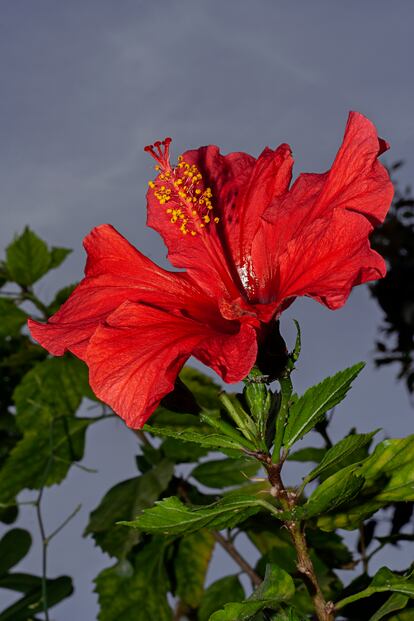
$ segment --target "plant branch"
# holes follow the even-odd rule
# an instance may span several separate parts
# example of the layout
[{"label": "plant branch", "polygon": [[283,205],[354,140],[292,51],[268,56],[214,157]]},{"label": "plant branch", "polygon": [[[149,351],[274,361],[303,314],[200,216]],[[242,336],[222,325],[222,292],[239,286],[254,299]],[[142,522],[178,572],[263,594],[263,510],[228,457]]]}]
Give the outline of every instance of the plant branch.
[{"label": "plant branch", "polygon": [[216,540],[229,555],[249,577],[254,587],[256,587],[260,585],[262,581],[260,577],[255,571],[251,565],[243,558],[230,540],[226,539],[222,534],[214,530],[213,535]]},{"label": "plant branch", "polygon": [[[304,526],[302,521],[298,520],[289,520],[284,522],[290,534],[296,552],[297,560],[297,568],[301,575],[311,597],[313,602],[318,621],[333,621],[334,617],[334,604],[326,601],[319,584],[309,552],[304,531]],[[284,510],[291,511],[295,506],[297,502],[297,497],[296,493],[286,489],[282,481],[281,470],[284,462],[273,464],[270,457],[266,465],[269,481],[272,487],[272,495],[278,499]]]}]

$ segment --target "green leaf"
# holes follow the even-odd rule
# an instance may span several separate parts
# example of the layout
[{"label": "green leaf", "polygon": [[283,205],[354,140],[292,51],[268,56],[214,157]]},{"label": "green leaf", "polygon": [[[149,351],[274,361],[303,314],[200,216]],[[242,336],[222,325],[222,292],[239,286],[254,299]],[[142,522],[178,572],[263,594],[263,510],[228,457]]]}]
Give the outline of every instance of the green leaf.
[{"label": "green leaf", "polygon": [[220,488],[237,485],[246,482],[246,480],[255,475],[261,466],[257,460],[248,458],[241,458],[239,459],[230,459],[210,460],[198,465],[192,470],[191,475],[202,484],[208,487],[216,488]]},{"label": "green leaf", "polygon": [[335,606],[336,610],[340,610],[347,605],[364,598],[370,597],[372,594],[390,591],[402,594],[410,598],[414,598],[414,579],[412,576],[408,577],[403,577],[395,574],[385,567],[382,567],[375,575],[371,583],[367,588],[360,592],[345,598],[336,603]]},{"label": "green leaf", "polygon": [[400,593],[393,593],[388,599],[375,614],[370,617],[369,621],[379,621],[385,617],[390,618],[387,616],[391,613],[405,608],[409,600],[409,597]]},{"label": "green leaf", "polygon": [[[43,611],[43,605],[41,585],[38,588],[28,592],[25,596],[0,613],[0,621],[29,621],[34,618],[34,615]],[[47,600],[49,609],[64,599],[70,596],[73,592],[73,587],[71,578],[67,576],[61,576],[61,577],[47,581]]]},{"label": "green leaf", "polygon": [[19,528],[18,528],[7,531],[0,541],[0,575],[5,573],[27,555],[32,543],[32,539],[29,532]]},{"label": "green leaf", "polygon": [[239,603],[229,603],[224,606],[224,609],[216,612],[211,616],[210,621],[248,621],[254,617],[257,613],[265,609],[277,610],[281,602],[288,600],[294,595],[295,589],[293,580],[288,573],[281,569],[276,565],[267,565],[265,577],[262,583],[255,591],[250,598]]},{"label": "green leaf", "polygon": [[319,384],[308,389],[304,395],[293,402],[289,409],[289,415],[284,435],[284,445],[289,448],[307,433],[321,420],[327,412],[342,401],[350,388],[353,381],[365,365],[363,363],[359,363],[342,371],[331,377],[327,378]]},{"label": "green leaf", "polygon": [[320,448],[306,447],[307,448],[300,449],[294,452],[289,454],[287,459],[290,461],[305,462],[313,462],[317,463],[321,462],[327,451],[328,450],[324,448]]},{"label": "green leaf", "polygon": [[245,438],[258,448],[261,448],[257,445],[258,441],[258,430],[254,421],[243,408],[236,395],[225,393],[221,393],[220,397],[220,401],[240,432],[242,433]]},{"label": "green leaf", "polygon": [[146,508],[150,507],[167,487],[173,475],[174,465],[169,461],[165,459],[141,476],[135,477],[117,484],[107,492],[96,509],[91,512],[89,522],[83,535],[92,534],[95,541],[103,551],[113,556],[123,558],[140,539],[140,535],[138,531],[116,524],[122,520],[131,520]]},{"label": "green leaf", "polygon": [[[176,497],[171,497],[157,502],[154,507],[146,510],[135,520],[131,522],[122,522],[128,525],[150,533],[162,533],[168,535],[190,534],[206,527],[219,530],[223,528],[232,528],[263,508],[272,509],[277,512],[269,503],[253,496],[238,496],[230,495],[211,505],[191,507],[184,504]],[[285,515],[280,511],[280,516]]]},{"label": "green leaf", "polygon": [[219,450],[222,449],[238,451],[238,454],[234,454],[238,457],[240,452],[245,447],[240,443],[244,440],[241,437],[241,442],[215,432],[202,432],[190,429],[178,431],[173,427],[161,427],[149,425],[144,425],[143,430],[157,436],[173,438],[182,441],[195,443],[206,448]]},{"label": "green leaf", "polygon": [[50,260],[49,269],[53,269],[59,267],[70,253],[72,252],[72,250],[64,247],[52,247],[50,251]]},{"label": "green leaf", "polygon": [[24,593],[28,593],[36,589],[41,588],[42,581],[41,577],[35,576],[29,574],[17,572],[7,573],[0,576],[0,588],[7,589]]},{"label": "green leaf", "polygon": [[26,313],[17,307],[13,300],[4,298],[0,298],[0,337],[14,336],[19,334],[21,328],[27,320],[28,316]]},{"label": "green leaf", "polygon": [[161,445],[162,452],[167,458],[176,463],[189,463],[196,462],[199,458],[209,454],[209,449],[193,443],[183,442],[174,438],[166,438]]},{"label": "green leaf", "polygon": [[14,446],[0,472],[0,502],[6,504],[11,503],[16,495],[24,488],[34,489],[60,482],[66,475],[72,463],[81,459],[83,455],[86,428],[95,420],[91,418],[75,418],[75,414],[84,396],[89,395],[90,391],[87,380],[87,371],[85,365],[76,359],[68,358],[53,358],[36,364],[34,368],[26,374],[14,393],[16,408],[16,423],[24,435],[22,439]]},{"label": "green leaf", "polygon": [[16,420],[19,427],[23,432],[34,427],[39,424],[42,414],[46,414],[49,419],[65,416],[72,416],[78,409],[83,398],[91,396],[91,390],[88,381],[88,373],[86,365],[78,359],[69,357],[47,359],[37,364],[26,374],[14,393],[14,399],[17,410]]},{"label": "green leaf", "polygon": [[166,545],[164,540],[155,539],[138,552],[134,559],[134,565],[124,559],[115,565],[102,571],[95,580],[100,608],[98,616],[98,621],[172,621],[172,614],[167,599],[167,592],[169,588],[165,565],[165,557]]},{"label": "green leaf", "polygon": [[69,419],[61,418],[46,426],[43,420],[39,422],[38,428],[26,432],[22,440],[17,443],[0,472],[0,504],[11,504],[16,496],[22,489],[39,489],[44,486],[60,483],[65,477],[70,467],[74,461],[80,461],[83,455],[86,429],[94,419],[76,418]]},{"label": "green leaf", "polygon": [[204,593],[198,612],[198,621],[209,621],[212,614],[221,608],[230,601],[233,602],[240,602],[245,596],[243,588],[237,576],[226,576],[211,584]]},{"label": "green leaf", "polygon": [[360,470],[356,471],[353,465],[333,475],[327,479],[315,489],[304,506],[302,508],[305,516],[309,518],[323,513],[327,513],[351,501],[357,496],[364,484],[365,480],[362,476],[359,476]]},{"label": "green leaf", "polygon": [[206,575],[215,544],[215,539],[212,533],[205,529],[183,537],[180,541],[177,554],[174,561],[175,573],[177,584],[176,593],[182,602],[193,608],[197,608],[201,602],[204,592],[204,584]]},{"label": "green leaf", "polygon": [[289,607],[288,609],[281,610],[271,617],[269,621],[304,621],[303,618],[301,619],[293,608]]},{"label": "green leaf", "polygon": [[347,436],[327,451],[317,467],[306,476],[304,481],[308,483],[323,474],[332,470],[336,471],[349,464],[353,456],[359,457],[360,449],[369,444],[376,432],[376,431],[366,434],[355,434]]},{"label": "green leaf", "polygon": [[26,227],[21,235],[14,240],[8,247],[6,251],[7,261],[6,266],[9,274],[13,281],[23,286],[29,286],[41,278],[50,268],[51,257],[46,243],[27,227]]},{"label": "green leaf", "polygon": [[358,497],[358,502],[352,503],[341,512],[319,518],[318,526],[325,530],[331,530],[337,528],[353,529],[358,527],[361,522],[383,506],[391,502],[414,501],[414,434],[403,439],[390,439],[379,443],[372,454],[360,463],[357,474],[364,477],[365,483]]}]

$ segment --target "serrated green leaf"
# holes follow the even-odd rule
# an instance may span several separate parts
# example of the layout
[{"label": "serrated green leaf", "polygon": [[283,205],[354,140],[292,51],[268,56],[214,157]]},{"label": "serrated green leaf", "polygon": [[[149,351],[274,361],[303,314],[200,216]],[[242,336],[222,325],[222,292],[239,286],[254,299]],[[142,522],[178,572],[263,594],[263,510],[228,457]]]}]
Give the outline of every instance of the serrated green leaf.
[{"label": "serrated green leaf", "polygon": [[0,541],[0,575],[5,573],[23,558],[24,558],[30,549],[32,542],[31,534],[27,531],[19,528],[15,528],[5,533],[3,537]]},{"label": "serrated green leaf", "polygon": [[376,431],[366,434],[355,434],[347,436],[327,451],[317,467],[310,472],[305,478],[304,482],[308,483],[323,474],[330,471],[334,467],[335,472],[343,466],[348,464],[353,455],[358,456],[361,448],[369,444],[376,432]]},{"label": "serrated green leaf", "polygon": [[145,425],[143,429],[154,435],[164,437],[174,438],[186,442],[190,442],[198,444],[203,447],[218,450],[223,449],[237,451],[239,452],[233,454],[238,457],[241,451],[244,447],[241,444],[230,438],[213,432],[202,432],[189,429],[178,431],[174,428]]},{"label": "serrated green leaf", "polygon": [[103,551],[122,559],[139,540],[140,536],[139,532],[116,523],[122,520],[130,520],[134,518],[141,512],[152,505],[167,487],[173,475],[174,465],[169,461],[165,459],[143,475],[135,477],[117,484],[107,492],[96,509],[91,512],[89,522],[83,535],[92,534],[96,544],[100,546]]},{"label": "serrated green leaf", "polygon": [[240,602],[245,596],[243,588],[237,576],[226,576],[211,584],[204,593],[198,612],[198,621],[209,621],[212,614],[221,608],[230,601],[233,602]]},{"label": "serrated green leaf", "polygon": [[[43,605],[41,583],[38,588],[29,592],[22,598],[0,613],[0,621],[28,621],[34,618],[34,615],[43,611]],[[47,592],[47,597],[48,607],[51,608],[64,599],[70,596],[73,592],[73,587],[71,578],[67,576],[62,576],[52,580],[48,580],[46,584]]]},{"label": "serrated green leaf", "polygon": [[201,602],[204,592],[204,584],[209,564],[215,544],[215,539],[212,533],[205,529],[183,537],[180,541],[177,554],[174,561],[175,575],[177,583],[176,594],[183,603],[193,608],[197,608]]},{"label": "serrated green leaf", "polygon": [[273,508],[267,502],[252,496],[240,496],[230,495],[211,505],[193,507],[183,504],[177,497],[171,497],[158,502],[151,508],[144,511],[136,520],[129,522],[122,522],[129,526],[151,533],[161,533],[169,535],[189,534],[207,527],[219,530],[223,528],[232,528],[263,508]]},{"label": "serrated green leaf", "polygon": [[29,286],[41,278],[49,270],[50,266],[51,257],[46,243],[42,240],[32,231],[27,226],[21,235],[16,238],[8,247],[6,251],[7,262],[6,267],[11,279],[15,282],[23,286]]},{"label": "serrated green leaf", "polygon": [[249,621],[259,612],[265,609],[275,610],[279,607],[280,603],[288,600],[293,597],[295,590],[293,580],[289,574],[275,565],[267,565],[265,577],[262,583],[251,596],[250,598],[239,603],[229,603],[224,606],[224,609],[216,612],[210,617],[210,621]]},{"label": "serrated green leaf", "polygon": [[153,619],[159,621],[172,621],[172,613],[167,600],[168,582],[165,565],[166,542],[162,540],[155,539],[138,552],[134,559],[134,565],[125,559],[115,565],[102,571],[95,580],[96,588],[100,609],[98,616],[98,621],[148,621]]},{"label": "serrated green leaf", "polygon": [[365,365],[363,363],[359,363],[342,371],[331,377],[327,378],[319,384],[308,389],[303,396],[295,400],[289,409],[289,415],[284,435],[284,445],[289,448],[311,430],[321,420],[327,412],[342,401],[350,388],[353,381]]},{"label": "serrated green leaf", "polygon": [[257,473],[261,465],[257,460],[248,458],[241,458],[239,459],[230,459],[210,460],[198,465],[192,470],[191,475],[203,485],[214,488],[220,488],[242,484],[248,479]]},{"label": "serrated green leaf", "polygon": [[309,518],[332,511],[343,505],[348,503],[356,497],[364,485],[365,479],[360,475],[360,471],[351,466],[331,476],[316,488],[302,508],[305,516]]},{"label": "serrated green leaf", "polygon": [[13,300],[4,298],[0,298],[0,337],[14,336],[19,334],[21,328],[27,320],[28,316],[26,313],[17,307]]},{"label": "serrated green leaf", "polygon": [[72,249],[67,248],[63,247],[52,247],[50,250],[50,260],[49,269],[53,269],[59,267],[70,253],[72,253]]},{"label": "serrated green leaf", "polygon": [[391,502],[414,501],[414,435],[401,439],[390,439],[379,443],[372,454],[360,463],[357,474],[364,477],[365,483],[358,497],[358,503],[352,503],[340,512],[322,516],[318,520],[318,526],[325,530],[331,530],[337,528],[353,529],[358,527],[361,522],[383,506]]},{"label": "serrated green leaf", "polygon": [[375,575],[369,587],[360,592],[345,598],[336,603],[335,607],[337,611],[352,603],[361,599],[369,597],[374,594],[389,591],[402,594],[410,598],[414,598],[414,580],[413,576],[405,578],[395,574],[385,567],[382,567]]}]

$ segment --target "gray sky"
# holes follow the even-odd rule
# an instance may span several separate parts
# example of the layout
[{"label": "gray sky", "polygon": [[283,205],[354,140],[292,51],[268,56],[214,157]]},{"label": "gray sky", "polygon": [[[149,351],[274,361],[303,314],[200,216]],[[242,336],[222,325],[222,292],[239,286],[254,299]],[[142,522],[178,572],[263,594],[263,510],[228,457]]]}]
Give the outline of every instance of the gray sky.
[{"label": "gray sky", "polygon": [[[0,241],[3,248],[27,223],[51,243],[76,249],[63,268],[41,282],[37,292],[47,298],[60,285],[80,279],[84,262],[81,240],[94,225],[109,221],[153,259],[166,266],[164,246],[156,234],[145,226],[145,194],[147,180],[153,176],[152,164],[142,147],[167,135],[173,136],[173,153],[208,143],[219,143],[223,151],[244,150],[257,155],[264,146],[290,142],[296,159],[296,171],[322,171],[330,165],[341,140],[349,109],[357,110],[369,116],[393,147],[387,161],[404,158],[407,162],[399,178],[406,183],[414,179],[414,131],[412,65],[412,35],[414,8],[411,0],[322,1],[236,0],[119,1],[113,0],[2,0],[0,16],[0,184],[2,196],[2,223]],[[50,548],[50,572],[76,574],[76,596],[56,609],[55,617],[62,621],[96,618],[95,596],[91,594],[91,580],[101,568],[112,563],[87,541],[78,542],[89,512],[112,484],[134,473],[135,438],[116,420],[93,429],[89,436],[85,464],[99,469],[98,476],[73,471],[66,483],[47,494],[50,531],[81,501],[85,508]],[[291,317],[301,320],[304,348],[295,384],[299,390],[354,361],[371,358],[380,312],[364,287],[355,292],[344,309],[333,313],[310,301],[297,302],[286,315],[281,328],[292,338]],[[337,438],[355,424],[362,432],[382,425],[389,435],[398,436],[413,432],[413,415],[404,387],[395,385],[393,369],[376,372],[370,363],[339,413],[333,429]],[[37,568],[40,562],[35,548],[26,567]],[[34,516],[26,508],[21,524],[34,525]],[[213,570],[217,576],[224,561],[219,557]]]}]

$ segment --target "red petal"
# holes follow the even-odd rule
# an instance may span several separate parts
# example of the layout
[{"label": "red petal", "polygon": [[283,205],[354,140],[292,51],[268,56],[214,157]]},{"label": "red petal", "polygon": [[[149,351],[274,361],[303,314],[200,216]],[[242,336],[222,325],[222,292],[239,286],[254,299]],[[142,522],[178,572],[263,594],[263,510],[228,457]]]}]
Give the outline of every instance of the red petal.
[{"label": "red petal", "polygon": [[91,339],[87,352],[86,360],[90,370],[90,384],[97,396],[107,403],[132,427],[141,427],[158,405],[163,396],[173,389],[176,377],[185,362],[192,353],[205,352],[206,359],[214,359],[221,344],[218,364],[225,375],[232,377],[237,369],[237,379],[244,377],[254,363],[256,355],[256,336],[253,328],[244,328],[237,333],[234,322],[227,322],[234,333],[218,333],[207,326],[186,318],[175,317],[161,310],[127,302],[109,316],[105,324],[99,327]]},{"label": "red petal", "polygon": [[383,221],[392,200],[393,188],[386,169],[376,159],[387,144],[378,138],[374,125],[360,114],[352,112],[349,117],[343,142],[330,171],[323,174],[302,174],[285,196],[275,202],[264,214],[265,222],[255,238],[252,254],[256,278],[262,285],[260,301],[279,303],[293,295],[310,295],[335,308],[344,303],[352,286],[377,278],[384,274],[384,263],[369,245],[369,236],[374,226]]},{"label": "red petal", "polygon": [[[211,188],[213,209],[211,213],[211,221],[193,237],[181,233],[178,223],[172,224],[166,210],[171,207],[171,201],[161,206],[152,188],[148,192],[148,224],[162,235],[169,251],[168,258],[174,266],[186,268],[208,292],[220,296],[227,295],[234,299],[242,295],[247,296],[244,283],[240,278],[240,269],[249,253],[252,241],[260,222],[260,218],[273,199],[285,192],[290,182],[292,162],[290,148],[286,145],[281,145],[277,150],[265,149],[257,160],[246,153],[238,152],[223,156],[215,145],[183,153],[183,161],[196,166],[202,176],[204,188]],[[213,221],[214,217],[220,218],[218,224]],[[157,184],[167,182],[157,180]]]},{"label": "red petal", "polygon": [[[61,355],[67,350],[84,359],[89,339],[101,322],[126,300],[138,301],[161,306],[166,309],[179,309],[181,304],[187,306],[189,311],[201,295],[198,287],[184,273],[172,273],[161,269],[136,249],[110,225],[101,225],[93,230],[83,241],[88,257],[85,272],[86,276],[59,311],[44,324],[29,320],[29,328],[33,337],[53,355]],[[204,300],[203,304],[208,307],[210,301]]]}]

